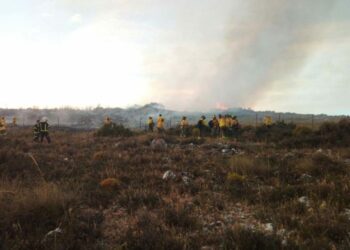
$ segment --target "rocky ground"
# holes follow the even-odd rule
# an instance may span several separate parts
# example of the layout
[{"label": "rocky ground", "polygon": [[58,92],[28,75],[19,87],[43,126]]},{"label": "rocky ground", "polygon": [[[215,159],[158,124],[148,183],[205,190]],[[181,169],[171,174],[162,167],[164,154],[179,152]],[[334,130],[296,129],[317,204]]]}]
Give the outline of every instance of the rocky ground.
[{"label": "rocky ground", "polygon": [[270,143],[254,141],[244,142],[227,139],[197,138],[180,138],[168,135],[160,138],[154,134],[141,134],[126,138],[103,138],[94,136],[93,132],[52,131],[52,145],[32,143],[30,130],[16,129],[10,131],[8,135],[0,138],[0,249],[350,249],[350,243],[350,148],[282,148]]}]

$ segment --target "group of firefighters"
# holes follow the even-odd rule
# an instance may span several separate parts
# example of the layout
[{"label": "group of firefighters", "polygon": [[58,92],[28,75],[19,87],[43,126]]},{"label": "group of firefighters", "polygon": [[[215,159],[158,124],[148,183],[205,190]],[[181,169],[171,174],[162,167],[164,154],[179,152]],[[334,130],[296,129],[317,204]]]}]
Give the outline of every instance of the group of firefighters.
[{"label": "group of firefighters", "polygon": [[[199,130],[199,137],[203,136],[210,131],[211,136],[216,137],[236,136],[240,126],[236,116],[228,115],[222,115],[220,114],[217,118],[215,114],[212,119],[207,123],[205,116],[201,116],[197,123],[194,127]],[[49,128],[48,119],[44,117],[42,120],[37,120],[36,124],[33,126],[34,142],[42,142],[45,138],[49,144],[51,141],[49,134]],[[152,116],[149,116],[147,123],[149,132],[153,132],[156,124],[157,133],[164,133],[165,129],[165,118],[160,113],[155,124]],[[188,120],[186,116],[183,116],[179,123],[180,133],[180,137],[186,137],[189,133],[190,125]],[[6,135],[6,131],[7,127],[5,117],[1,116],[0,119],[0,135]],[[264,118],[264,125],[271,126],[273,122],[271,117],[268,116]],[[13,128],[17,126],[17,121],[16,117],[13,117],[12,124]],[[111,124],[112,122],[111,118],[107,117],[104,122],[106,124]]]},{"label": "group of firefighters", "polygon": [[[45,138],[49,144],[51,141],[51,139],[49,135],[49,128],[48,119],[44,117],[42,120],[37,120],[36,124],[33,127],[33,141],[36,142],[43,142],[43,141]],[[0,135],[6,135],[7,133],[7,125],[6,120],[4,116],[0,117]],[[12,127],[17,127],[17,118],[15,117],[13,117],[12,122]]]},{"label": "group of firefighters", "polygon": [[51,143],[51,139],[49,135],[49,128],[48,119],[44,117],[42,120],[37,120],[35,125],[33,127],[33,141],[36,142],[43,142],[44,138],[46,139],[48,143]]},{"label": "group of firefighters", "polygon": [[[220,137],[233,136],[236,134],[240,126],[236,116],[228,115],[222,115],[220,114],[217,118],[215,114],[213,117],[208,123],[205,116],[201,116],[197,123],[195,127],[199,130],[199,137],[204,136],[207,131],[210,131],[210,134],[215,137],[220,136]],[[148,126],[148,131],[153,133],[155,125],[158,133],[163,133],[165,129],[165,120],[161,113],[158,117],[156,124],[154,121],[152,116],[149,117],[147,122]],[[179,124],[180,132],[180,137],[186,137],[189,133],[190,125],[188,120],[186,116],[183,116]]]},{"label": "group of firefighters", "polygon": [[[0,135],[6,135],[7,133],[7,125],[6,120],[4,116],[1,116],[0,119]],[[17,127],[17,118],[15,117],[13,117],[12,122],[12,127]]]}]

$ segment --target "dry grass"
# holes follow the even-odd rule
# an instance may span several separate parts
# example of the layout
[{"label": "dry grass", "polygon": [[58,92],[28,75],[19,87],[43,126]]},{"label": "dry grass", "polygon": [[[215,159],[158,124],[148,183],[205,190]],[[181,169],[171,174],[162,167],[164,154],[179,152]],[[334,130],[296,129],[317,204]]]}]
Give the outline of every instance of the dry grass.
[{"label": "dry grass", "polygon": [[[348,249],[350,227],[348,211],[350,207],[350,165],[346,162],[350,157],[348,148],[334,147],[317,152],[318,148],[310,147],[292,150],[272,143],[225,139],[203,138],[199,140],[193,137],[181,139],[173,135],[160,136],[169,144],[163,151],[155,150],[149,145],[158,134],[142,134],[129,137],[96,137],[90,132],[56,132],[52,134],[53,141],[51,145],[30,143],[29,130],[20,130],[0,140],[0,176],[4,177],[0,185],[0,241],[5,249],[198,249],[204,248],[213,249]],[[166,170],[171,170],[175,177],[165,181],[161,178]],[[63,231],[44,238],[46,233],[59,227]],[[222,149],[235,148],[237,153],[223,153]],[[297,134],[305,134],[305,130],[297,130]],[[35,163],[27,154],[33,154]]]},{"label": "dry grass", "polygon": [[65,214],[74,197],[73,193],[68,193],[63,191],[56,185],[52,183],[48,184],[44,183],[37,186],[29,187],[24,187],[15,182],[10,183],[2,181],[0,185],[0,204],[1,212],[0,219],[2,240],[4,240],[5,244],[9,249],[21,248],[41,248],[41,241],[46,233],[62,225],[65,221]]}]

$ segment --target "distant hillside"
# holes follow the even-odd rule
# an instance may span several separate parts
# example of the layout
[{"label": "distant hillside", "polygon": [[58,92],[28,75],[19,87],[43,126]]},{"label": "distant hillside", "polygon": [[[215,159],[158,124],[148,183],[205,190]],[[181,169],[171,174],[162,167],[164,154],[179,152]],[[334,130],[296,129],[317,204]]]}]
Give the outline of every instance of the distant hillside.
[{"label": "distant hillside", "polygon": [[155,118],[161,113],[165,118],[167,127],[173,127],[177,125],[182,116],[187,116],[190,122],[195,123],[201,115],[205,115],[208,120],[215,114],[231,114],[237,116],[241,123],[247,125],[254,125],[262,122],[263,117],[270,116],[276,121],[281,120],[307,125],[311,125],[312,121],[316,124],[325,121],[338,121],[342,116],[328,116],[323,114],[317,115],[310,115],[291,113],[279,113],[271,111],[255,111],[250,109],[236,108],[232,108],[225,111],[219,110],[214,110],[210,112],[180,112],[166,109],[163,105],[156,103],[152,103],[142,106],[134,106],[126,109],[118,108],[103,108],[99,107],[92,109],[83,109],[85,110],[67,108],[55,109],[36,109],[32,108],[24,109],[0,109],[0,115],[5,116],[8,123],[11,123],[13,117],[17,117],[18,125],[30,125],[34,124],[36,120],[46,116],[52,125],[68,126],[78,128],[95,128],[100,127],[105,117],[110,116],[115,123],[122,124],[131,128],[143,128],[149,115]]}]

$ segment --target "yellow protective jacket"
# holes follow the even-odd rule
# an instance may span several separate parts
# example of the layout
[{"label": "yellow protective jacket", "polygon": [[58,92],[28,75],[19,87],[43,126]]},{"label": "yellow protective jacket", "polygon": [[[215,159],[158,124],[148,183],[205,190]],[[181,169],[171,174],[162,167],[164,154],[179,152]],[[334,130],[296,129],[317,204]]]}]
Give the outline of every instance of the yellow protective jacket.
[{"label": "yellow protective jacket", "polygon": [[228,117],[225,119],[226,127],[232,127],[232,118],[231,117]]},{"label": "yellow protective jacket", "polygon": [[265,126],[271,126],[273,122],[271,117],[270,116],[266,116],[266,118],[265,116],[263,122]]},{"label": "yellow protective jacket", "polygon": [[219,124],[220,128],[222,128],[226,126],[226,122],[224,117],[220,118],[219,119]]},{"label": "yellow protective jacket", "polygon": [[157,121],[157,128],[162,128],[160,129],[164,128],[164,122],[165,122],[164,118],[160,117],[159,117]]},{"label": "yellow protective jacket", "polygon": [[154,124],[154,122],[152,118],[149,118],[148,121],[148,125],[150,125]]},{"label": "yellow protective jacket", "polygon": [[6,123],[5,119],[0,118],[0,131],[5,131],[6,129]]}]

